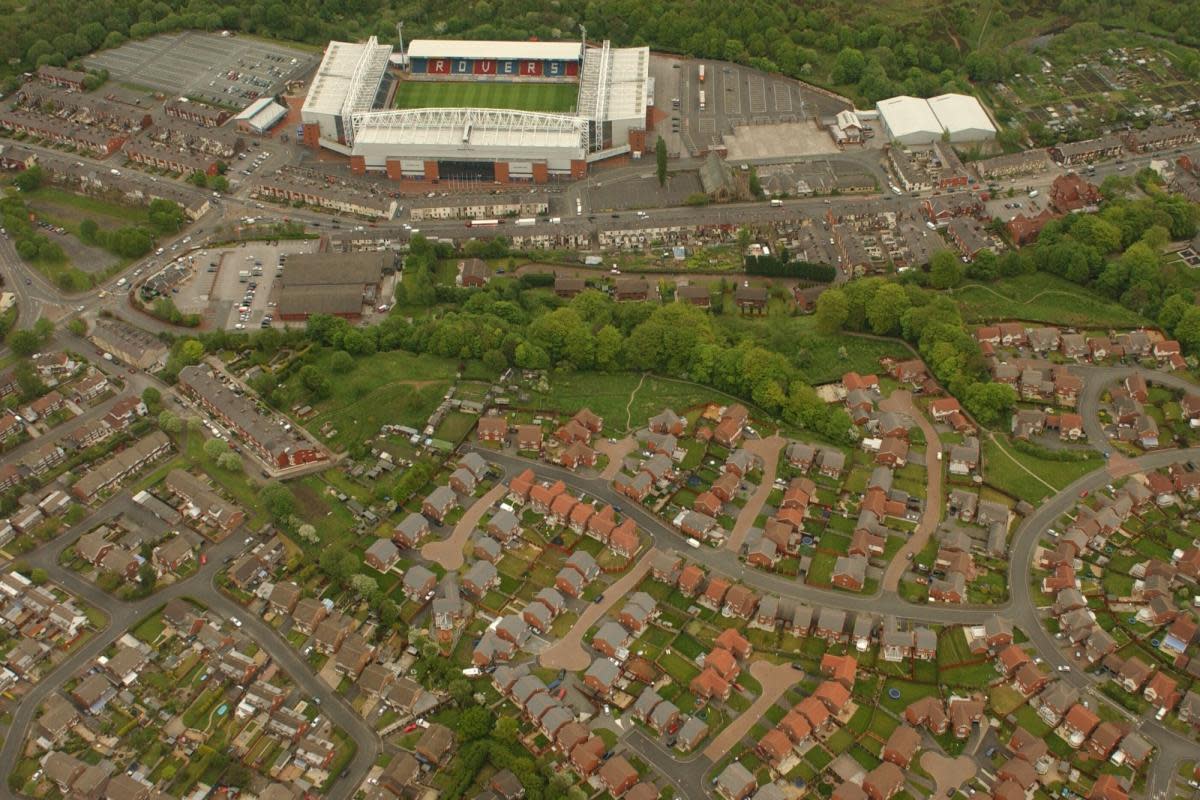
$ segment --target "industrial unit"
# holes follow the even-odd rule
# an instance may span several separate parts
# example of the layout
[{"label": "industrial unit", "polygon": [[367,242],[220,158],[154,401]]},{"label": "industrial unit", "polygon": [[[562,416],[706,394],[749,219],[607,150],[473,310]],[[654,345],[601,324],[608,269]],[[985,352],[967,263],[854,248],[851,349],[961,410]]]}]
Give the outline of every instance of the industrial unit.
[{"label": "industrial unit", "polygon": [[945,135],[953,143],[993,140],[997,131],[989,116],[975,97],[959,94],[945,94],[927,100],[909,96],[898,96],[877,102],[877,112],[890,141],[906,145],[927,144],[940,140]]}]

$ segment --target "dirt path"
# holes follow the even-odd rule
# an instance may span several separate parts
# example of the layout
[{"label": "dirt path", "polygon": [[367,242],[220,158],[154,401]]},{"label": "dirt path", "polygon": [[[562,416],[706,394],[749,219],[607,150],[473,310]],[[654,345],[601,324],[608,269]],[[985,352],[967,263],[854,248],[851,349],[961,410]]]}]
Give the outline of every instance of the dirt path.
[{"label": "dirt path", "polygon": [[896,592],[900,581],[910,562],[910,553],[913,557],[923,549],[940,521],[943,509],[942,492],[943,475],[942,462],[938,457],[942,449],[940,439],[932,424],[913,403],[911,393],[906,390],[896,390],[879,404],[880,409],[906,416],[916,423],[922,431],[926,440],[925,461],[927,476],[925,505],[920,521],[907,542],[895,555],[885,571],[882,582],[882,589],[886,592]]},{"label": "dirt path", "polygon": [[423,558],[436,562],[449,572],[459,569],[464,563],[463,548],[472,532],[477,526],[484,513],[505,495],[507,488],[504,484],[498,483],[493,488],[471,505],[457,523],[450,537],[444,540],[432,542],[422,547],[420,553]]},{"label": "dirt path", "polygon": [[604,439],[596,444],[596,450],[608,457],[608,462],[601,474],[602,478],[606,481],[611,481],[620,470],[625,457],[636,449],[637,442],[631,435],[614,443]]},{"label": "dirt path", "polygon": [[637,385],[631,392],[625,408],[626,414],[626,423],[625,430],[627,433],[632,431],[631,410],[633,402],[638,392],[643,386],[646,375],[644,372],[641,376]]},{"label": "dirt path", "polygon": [[713,762],[717,762],[738,743],[791,686],[798,682],[802,675],[788,664],[775,665],[762,659],[751,664],[749,672],[762,686],[763,692],[746,711],[730,722],[709,744],[703,752],[704,756]]},{"label": "dirt path", "polygon": [[742,447],[763,460],[763,470],[761,479],[757,487],[737,517],[733,530],[726,544],[726,548],[734,552],[738,552],[772,490],[777,470],[779,454],[786,444],[786,440],[778,435],[774,435],[768,438],[748,441]]},{"label": "dirt path", "polygon": [[589,604],[568,633],[538,655],[541,665],[548,668],[575,671],[586,669],[592,661],[582,644],[585,633],[593,626],[620,600],[630,594],[650,570],[652,559],[660,551],[651,547],[628,573],[606,589],[602,602]]}]

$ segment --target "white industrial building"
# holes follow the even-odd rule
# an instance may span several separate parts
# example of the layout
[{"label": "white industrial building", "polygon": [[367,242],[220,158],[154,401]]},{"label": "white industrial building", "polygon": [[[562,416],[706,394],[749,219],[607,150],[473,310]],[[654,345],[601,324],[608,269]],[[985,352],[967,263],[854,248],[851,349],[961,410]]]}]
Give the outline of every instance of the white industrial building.
[{"label": "white industrial building", "polygon": [[890,141],[906,145],[927,144],[941,139],[943,129],[936,116],[925,99],[908,96],[898,96],[877,102],[877,109],[886,134]]},{"label": "white industrial building", "polygon": [[927,144],[940,140],[946,133],[951,142],[968,142],[989,140],[995,137],[996,129],[977,98],[959,94],[946,94],[928,100],[907,96],[900,96],[879,101],[877,109],[889,141],[905,145]]},{"label": "white industrial building", "polygon": [[255,101],[240,113],[234,117],[235,124],[240,129],[260,135],[264,134],[286,116],[287,108],[278,102],[272,97],[263,97]]},{"label": "white industrial building", "polygon": [[928,103],[952,143],[986,141],[994,139],[997,133],[996,127],[977,98],[961,94],[945,94],[928,99]]}]

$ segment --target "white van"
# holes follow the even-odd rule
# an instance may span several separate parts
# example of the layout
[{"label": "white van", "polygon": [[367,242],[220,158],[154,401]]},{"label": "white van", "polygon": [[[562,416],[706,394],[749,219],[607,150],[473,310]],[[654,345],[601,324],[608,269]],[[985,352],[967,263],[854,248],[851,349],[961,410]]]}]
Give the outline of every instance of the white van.
[{"label": "white van", "polygon": [[686,539],[687,544],[694,549],[700,549],[700,542],[692,536]]}]

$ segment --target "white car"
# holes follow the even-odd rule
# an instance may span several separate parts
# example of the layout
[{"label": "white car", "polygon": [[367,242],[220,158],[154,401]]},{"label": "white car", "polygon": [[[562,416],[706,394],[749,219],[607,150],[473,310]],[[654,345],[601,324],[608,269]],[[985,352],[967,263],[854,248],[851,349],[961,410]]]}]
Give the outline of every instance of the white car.
[{"label": "white car", "polygon": [[242,627],[242,622],[236,617],[230,617],[230,621],[234,626],[239,628]]},{"label": "white car", "polygon": [[1057,667],[1057,671],[1066,673],[1071,671],[1071,667],[1068,665],[1060,665]]}]

